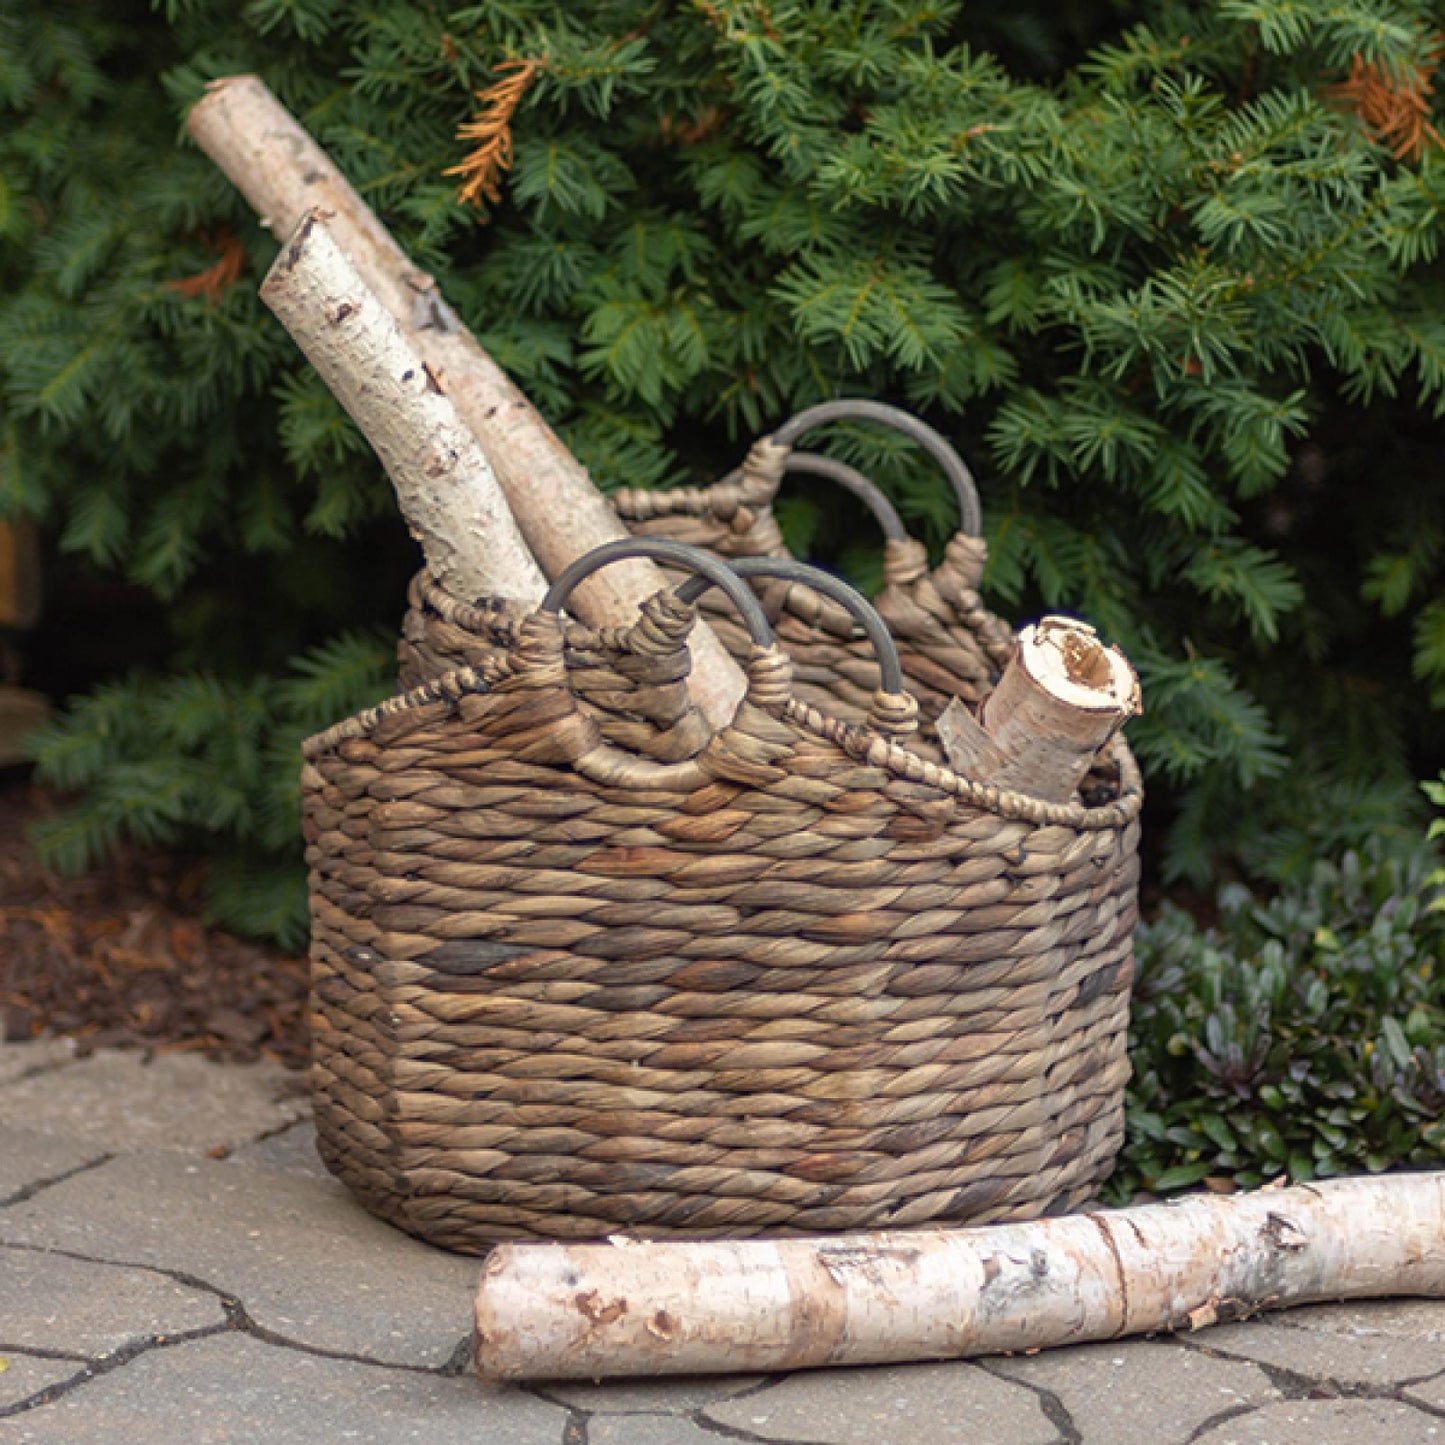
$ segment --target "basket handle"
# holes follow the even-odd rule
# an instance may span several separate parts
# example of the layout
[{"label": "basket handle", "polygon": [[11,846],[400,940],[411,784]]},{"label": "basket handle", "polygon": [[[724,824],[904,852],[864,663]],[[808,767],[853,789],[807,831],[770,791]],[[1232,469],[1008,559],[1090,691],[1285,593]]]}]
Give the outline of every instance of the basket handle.
[{"label": "basket handle", "polygon": [[[745,664],[746,690],[729,725],[714,733],[694,707],[687,714],[699,727],[688,726],[687,749],[676,762],[648,758],[584,732],[568,739],[572,764],[581,774],[604,786],[689,791],[723,778],[759,786],[778,775],[772,762],[788,750],[777,732],[777,722],[792,699],[792,662],[775,642],[764,610],[745,582],[716,557],[684,543],[646,535],[619,539],[599,546],[568,565],[555,579],[537,610],[522,621],[513,658],[520,668],[567,687],[561,611],[574,588],[597,570],[619,560],[643,557],[708,578],[736,605],[753,645]],[[682,651],[697,614],[672,591],[664,587],[642,603],[640,619],[629,629],[608,629],[649,652]],[[740,734],[751,740],[740,748]]]},{"label": "basket handle", "polygon": [[[917,727],[917,701],[905,691],[900,659],[895,641],[879,614],[856,589],[832,574],[791,558],[745,557],[730,560],[728,567],[740,578],[761,577],[799,583],[843,606],[864,631],[879,664],[880,682],[869,717],[870,727],[887,737],[911,734]],[[714,583],[712,575],[700,570],[677,587],[675,594],[679,600],[692,606]]]},{"label": "basket handle", "polygon": [[[918,443],[938,464],[950,482],[958,502],[960,516],[959,531],[979,536],[982,530],[981,510],[976,485],[970,470],[958,452],[941,433],[917,416],[889,404],[861,398],[843,398],[817,404],[796,414],[776,429],[771,438],[775,444],[792,448],[803,435],[817,427],[839,420],[857,420],[874,422],[899,432]],[[832,474],[834,479],[856,490],[838,474]],[[871,482],[865,485],[876,491]],[[875,507],[874,514],[882,519]]]},{"label": "basket handle", "polygon": [[559,613],[575,587],[598,570],[617,561],[645,557],[689,571],[719,587],[737,607],[753,644],[762,649],[772,648],[774,641],[770,625],[759,601],[734,571],[714,556],[690,545],[662,538],[640,536],[624,538],[603,544],[574,560],[555,579],[538,608],[539,612],[554,615]]}]

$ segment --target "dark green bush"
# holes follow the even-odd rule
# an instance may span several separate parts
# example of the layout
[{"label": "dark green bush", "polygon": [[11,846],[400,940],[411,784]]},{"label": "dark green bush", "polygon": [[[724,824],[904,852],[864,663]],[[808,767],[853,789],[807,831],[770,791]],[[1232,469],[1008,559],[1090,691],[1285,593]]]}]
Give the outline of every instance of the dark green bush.
[{"label": "dark green bush", "polygon": [[1140,970],[1130,1034],[1135,1077],[1128,1094],[1128,1141],[1111,1189],[1120,1198],[1142,1189],[1164,1193],[1216,1176],[1248,1187],[1284,1174],[1297,1181],[1404,1166],[1441,1167],[1445,1159],[1445,902],[1433,855],[1423,848],[1410,857],[1349,852],[1340,863],[1318,862],[1309,878],[1262,902],[1239,884],[1220,890],[1218,922],[1207,930],[1171,904],[1140,933]]},{"label": "dark green bush", "polygon": [[[1116,0],[1080,5],[965,6],[950,0],[584,0],[447,5],[323,0],[21,0],[0,12],[0,504],[43,519],[57,577],[115,576],[159,599],[149,661],[179,677],[204,672],[270,721],[239,729],[234,774],[260,789],[288,659],[351,629],[395,626],[411,554],[376,468],[352,428],[254,297],[276,243],[207,161],[178,141],[182,111],[213,75],[254,68],[304,119],[604,485],[706,479],[734,463],[748,437],[802,405],[844,391],[914,406],[955,439],[979,473],[992,552],[990,597],[1012,616],[1065,607],[1090,616],[1138,661],[1148,709],[1131,734],[1149,775],[1165,874],[1206,883],[1227,868],[1284,878],[1319,853],[1405,823],[1439,733],[1429,688],[1445,675],[1445,650],[1432,643],[1445,557],[1445,493],[1436,483],[1445,365],[1445,293],[1437,260],[1445,205],[1445,168],[1434,133],[1372,130],[1340,85],[1352,74],[1406,105],[1434,72],[1437,7],[1425,0],[1223,0],[1207,5]],[[163,728],[95,730],[103,710],[82,707],[38,751],[45,776],[81,787],[63,855],[78,862],[126,829],[153,832],[155,794],[186,793],[191,753]],[[455,133],[502,65],[525,57],[541,66],[514,119],[515,164],[485,216],[460,205],[446,171],[464,155]],[[940,480],[885,438],[852,435],[835,443],[877,476],[934,547],[955,520]],[[233,821],[262,808],[259,791],[239,814],[167,803],[176,836],[294,870],[297,853]],[[876,565],[877,539],[802,492],[787,505],[792,537],[865,578]],[[242,267],[236,285],[176,288],[221,259]]]},{"label": "dark green bush", "polygon": [[307,927],[306,878],[299,860],[301,820],[297,774],[301,743],[308,735],[386,696],[395,660],[394,641],[384,635],[351,633],[296,658],[285,681],[229,680],[199,670],[161,679],[136,672],[92,691],[49,729],[41,744],[45,776],[59,788],[84,791],[85,803],[37,824],[32,835],[44,857],[63,871],[82,872],[101,851],[128,837],[145,846],[174,847],[205,837],[214,851],[208,874],[210,910],[216,918],[294,949],[305,946]]}]

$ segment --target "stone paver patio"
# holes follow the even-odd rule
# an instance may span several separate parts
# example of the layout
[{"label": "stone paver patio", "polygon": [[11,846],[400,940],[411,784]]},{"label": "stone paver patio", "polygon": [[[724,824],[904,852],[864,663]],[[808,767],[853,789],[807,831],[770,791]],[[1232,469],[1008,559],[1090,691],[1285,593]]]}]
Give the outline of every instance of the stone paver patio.
[{"label": "stone paver patio", "polygon": [[1303,1309],[1179,1338],[1119,1341],[981,1361],[751,1376],[487,1388],[470,1374],[468,1326],[479,1261],[442,1254],[391,1229],[363,1212],[317,1162],[301,1080],[273,1066],[217,1066],[185,1054],[102,1053],[80,1060],[63,1040],[0,1046],[0,1445],[23,1442],[406,1442],[536,1445],[697,1445],[722,1439],[824,1445],[1056,1445],[1207,1445],[1445,1445],[1445,1302],[1404,1300]]}]

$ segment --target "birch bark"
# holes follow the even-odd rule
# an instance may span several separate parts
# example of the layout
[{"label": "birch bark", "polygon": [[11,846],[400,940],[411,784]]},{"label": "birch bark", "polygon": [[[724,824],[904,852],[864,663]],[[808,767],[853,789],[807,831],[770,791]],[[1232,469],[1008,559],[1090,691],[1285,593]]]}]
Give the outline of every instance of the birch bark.
[{"label": "birch bark", "polygon": [[[317,143],[255,75],[239,75],[215,81],[190,114],[187,130],[278,236],[290,235],[310,208],[325,209],[334,239],[440,382],[489,458],[524,538],[549,578],[585,551],[627,534],[609,502],[531,404],[479,344],[442,297],[433,278],[415,266]],[[574,596],[578,615],[593,625],[627,625],[636,620],[638,604],[667,584],[654,563],[640,559],[617,565],[589,579]],[[699,623],[690,639],[694,661],[688,689],[714,724],[728,720],[744,689],[744,676],[707,627]]]},{"label": "birch bark", "polygon": [[336,243],[319,211],[305,215],[261,285],[261,296],[371,443],[392,480],[407,527],[420,543],[430,569],[449,591],[466,600],[497,594],[535,605],[542,599],[547,583],[518,529],[486,456],[429,369]]},{"label": "birch bark", "polygon": [[1357,1178],[1229,1196],[1198,1195],[1164,1203],[991,1227],[777,1240],[501,1245],[488,1257],[476,1302],[475,1356],[480,1375],[493,1380],[707,1372],[767,1372],[824,1366],[955,1358],[1191,1328],[1291,1304],[1387,1295],[1445,1296],[1445,1172]]},{"label": "birch bark", "polygon": [[1102,748],[1128,718],[1142,711],[1138,679],[1131,664],[1117,648],[1104,648],[1089,625],[1063,616],[1049,616],[1020,632],[1017,648],[977,718],[956,698],[938,719],[939,736],[951,766],[959,773],[986,784],[1012,789],[1049,801],[1069,802]]}]

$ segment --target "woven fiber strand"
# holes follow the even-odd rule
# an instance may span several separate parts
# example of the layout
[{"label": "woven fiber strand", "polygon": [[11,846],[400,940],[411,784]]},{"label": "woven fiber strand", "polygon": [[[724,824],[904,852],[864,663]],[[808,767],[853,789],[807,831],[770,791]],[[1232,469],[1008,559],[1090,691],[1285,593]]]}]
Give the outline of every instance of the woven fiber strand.
[{"label": "woven fiber strand", "polygon": [[435,1244],[476,1253],[507,1237],[591,1238],[622,1230],[653,1236],[833,1230],[1024,1218],[1081,1205],[1107,1174],[1121,1138],[1126,1029],[1137,890],[1139,775],[1121,741],[1108,756],[1109,803],[1061,806],[984,788],[793,697],[789,663],[777,648],[749,652],[750,693],[733,724],[691,753],[662,741],[692,727],[686,704],[640,716],[624,689],[572,690],[587,671],[625,677],[684,676],[686,616],[658,598],[637,630],[586,635],[542,613],[517,623],[514,642],[308,742],[303,782],[313,913],[315,1100],[323,1159],[370,1208]]}]

